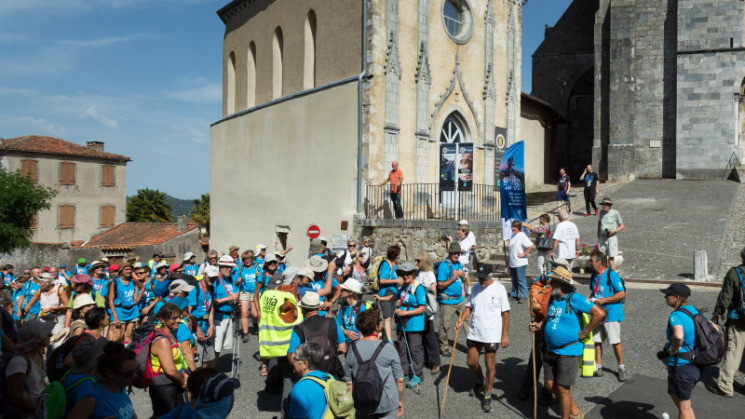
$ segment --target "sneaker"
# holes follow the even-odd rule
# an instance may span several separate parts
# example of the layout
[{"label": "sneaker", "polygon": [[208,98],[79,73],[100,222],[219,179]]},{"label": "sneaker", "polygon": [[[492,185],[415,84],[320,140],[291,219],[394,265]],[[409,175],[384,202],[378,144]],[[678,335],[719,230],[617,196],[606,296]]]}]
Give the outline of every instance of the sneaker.
[{"label": "sneaker", "polygon": [[450,357],[452,356],[452,352],[448,349],[449,350],[441,351],[440,354],[444,357]]},{"label": "sneaker", "polygon": [[731,398],[733,397],[733,393],[726,393],[718,386],[719,385],[715,383],[710,385],[705,385],[705,388],[709,391],[713,393],[727,398]]},{"label": "sneaker", "polygon": [[248,343],[249,341],[249,334],[243,334],[242,343]]},{"label": "sneaker", "polygon": [[580,410],[577,414],[571,414],[570,412],[569,418],[572,419],[583,419],[585,418],[585,414]]},{"label": "sneaker", "polygon": [[439,365],[437,366],[432,367],[431,372],[432,375],[436,375],[440,373],[441,369],[441,368]]},{"label": "sneaker", "polygon": [[473,388],[470,389],[469,394],[472,398],[482,393],[485,389],[484,385],[482,381],[477,381]]},{"label": "sneaker", "polygon": [[593,377],[601,377],[603,376],[603,372],[602,369],[599,369],[593,372]]},{"label": "sneaker", "polygon": [[491,397],[484,397],[481,402],[481,406],[483,411],[488,413],[488,412],[492,411],[491,401]]},{"label": "sneaker", "polygon": [[627,381],[628,378],[627,375],[625,368],[618,370],[618,380],[619,382],[623,382]]},{"label": "sneaker", "polygon": [[586,213],[585,212],[584,217],[589,217],[591,215],[588,211],[588,213]]}]

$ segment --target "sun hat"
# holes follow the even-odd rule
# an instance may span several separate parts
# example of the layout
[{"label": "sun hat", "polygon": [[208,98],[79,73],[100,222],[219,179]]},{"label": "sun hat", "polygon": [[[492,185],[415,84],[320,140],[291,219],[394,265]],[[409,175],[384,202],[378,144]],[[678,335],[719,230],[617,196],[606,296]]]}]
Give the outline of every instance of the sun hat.
[{"label": "sun hat", "polygon": [[548,274],[548,277],[552,278],[552,279],[567,285],[573,285],[572,273],[565,268],[561,266],[557,266],[554,271]]},{"label": "sun hat", "polygon": [[100,261],[107,264],[109,263],[109,259],[107,257],[103,257],[99,260],[102,260]]},{"label": "sun hat", "polygon": [[299,304],[298,303],[299,307],[311,310],[315,310],[321,308],[323,304],[320,300],[320,298],[317,292],[307,291],[303,296]]},{"label": "sun hat", "polygon": [[127,263],[122,265],[121,265],[117,271],[118,275],[122,275],[121,274],[126,268],[128,268],[132,269],[132,265]]},{"label": "sun hat", "polygon": [[318,255],[315,255],[306,261],[305,267],[310,269],[316,273],[325,272],[328,267],[328,262]]},{"label": "sun hat", "polygon": [[187,261],[196,256],[195,255],[195,254],[191,252],[187,252],[184,254],[183,261]]},{"label": "sun hat", "polygon": [[199,396],[198,395],[199,400],[205,403],[214,403],[233,395],[235,390],[240,388],[240,381],[236,379],[230,378],[226,375],[222,373],[218,373],[208,378],[202,386]]},{"label": "sun hat", "polygon": [[480,264],[476,270],[475,274],[478,279],[486,279],[492,272],[492,268],[488,265]]},{"label": "sun hat", "polygon": [[403,263],[399,264],[397,268],[396,269],[396,273],[399,274],[399,272],[404,273],[414,272],[418,270],[418,269],[413,263],[408,261],[404,261]]},{"label": "sun hat", "polygon": [[304,268],[300,268],[300,274],[305,277],[310,278],[308,279],[313,280],[315,276],[315,274],[313,270],[307,267],[302,267]]},{"label": "sun hat", "polygon": [[267,264],[271,262],[278,262],[275,254],[274,253],[270,253],[266,255],[264,262],[264,264]]},{"label": "sun hat", "polygon": [[218,261],[218,266],[237,267],[236,263],[232,257],[228,255],[223,255],[225,256],[220,257]]},{"label": "sun hat", "polygon": [[340,287],[343,289],[361,296],[362,292],[362,286],[360,282],[358,280],[349,278],[351,279],[346,280]]},{"label": "sun hat", "polygon": [[286,268],[282,275],[283,275],[283,280],[282,284],[285,285],[290,285],[296,276],[301,276],[302,274],[301,269],[297,267],[289,267],[287,268]]},{"label": "sun hat", "polygon": [[604,197],[602,201],[599,203],[602,205],[613,205],[613,203],[610,197]]},{"label": "sun hat", "polygon": [[170,294],[185,293],[190,293],[194,288],[194,286],[188,284],[185,280],[181,279],[176,279],[171,282],[168,288]]},{"label": "sun hat", "polygon": [[93,285],[93,282],[91,277],[87,274],[79,274],[74,277],[70,280],[74,283]]},{"label": "sun hat", "polygon": [[676,295],[681,297],[686,298],[690,297],[691,293],[690,288],[686,285],[682,283],[674,283],[665,288],[659,290],[666,295]]},{"label": "sun hat", "polygon": [[462,253],[462,249],[459,243],[453,242],[449,245],[448,253],[458,253],[458,254]]},{"label": "sun hat", "polygon": [[204,275],[211,277],[215,277],[219,276],[219,269],[215,266],[210,265],[210,266],[205,267],[204,272],[203,270]]},{"label": "sun hat", "polygon": [[70,370],[72,374],[83,374],[91,371],[95,366],[99,358],[104,352],[104,347],[108,341],[104,338],[100,338],[95,340],[89,339],[83,339],[78,342],[71,352],[73,361],[73,364]]},{"label": "sun hat", "polygon": [[234,244],[229,247],[229,252],[237,251],[241,248],[240,247]]},{"label": "sun hat", "polygon": [[458,222],[459,227],[460,226],[468,226],[469,224],[467,220],[463,219]]},{"label": "sun hat", "polygon": [[96,304],[90,294],[82,294],[75,297],[73,305],[73,309],[76,310],[89,305],[94,305]]},{"label": "sun hat", "polygon": [[109,266],[108,271],[111,272],[118,272],[119,268],[119,265],[117,264],[113,264]]},{"label": "sun hat", "polygon": [[43,272],[48,272],[50,269],[50,267],[48,266],[44,266],[42,269]]},{"label": "sun hat", "polygon": [[99,260],[94,260],[90,265],[91,270],[94,270],[98,268],[99,267],[105,267],[106,264],[102,262]]},{"label": "sun hat", "polygon": [[157,270],[163,268],[168,268],[168,264],[166,261],[162,261],[160,262],[154,266],[154,269]]},{"label": "sun hat", "polygon": [[255,254],[258,255],[261,251],[262,250],[267,248],[267,246],[263,244],[257,244],[255,247]]},{"label": "sun hat", "polygon": [[55,279],[54,278],[52,275],[46,272],[42,272],[38,277],[38,280],[41,282],[49,283],[53,283]]},{"label": "sun hat", "polygon": [[318,239],[313,239],[310,241],[310,245],[309,250],[310,254],[317,254],[321,253],[322,248],[322,244],[320,240]]},{"label": "sun hat", "polygon": [[169,268],[169,273],[173,273],[178,269],[182,267],[182,265],[181,263],[177,263],[173,265]]},{"label": "sun hat", "polygon": [[84,258],[79,258],[77,262],[79,264],[84,264],[86,263],[86,259]]},{"label": "sun hat", "polygon": [[136,262],[133,264],[133,268],[137,269],[138,268],[144,267],[145,265],[141,262]]},{"label": "sun hat", "polygon": [[57,322],[47,322],[36,319],[31,320],[27,320],[21,327],[19,331],[19,343],[16,344],[16,348],[20,351],[24,351],[33,348],[46,339],[51,337],[51,333]]}]

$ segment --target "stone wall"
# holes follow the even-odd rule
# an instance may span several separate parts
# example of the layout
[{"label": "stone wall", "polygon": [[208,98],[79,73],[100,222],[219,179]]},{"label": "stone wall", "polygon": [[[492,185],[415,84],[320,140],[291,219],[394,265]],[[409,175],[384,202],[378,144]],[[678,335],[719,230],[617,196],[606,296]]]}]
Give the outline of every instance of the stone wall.
[{"label": "stone wall", "polygon": [[[354,224],[354,237],[360,238],[364,236],[370,236],[375,255],[384,255],[387,247],[391,245],[399,245],[402,249],[400,260],[413,261],[416,255],[422,250],[429,252],[434,261],[441,260],[448,254],[442,236],[451,235],[457,238],[457,223],[452,221],[369,220],[356,217]],[[482,261],[503,259],[502,232],[501,222],[471,222],[470,227],[476,238],[478,259]]]}]

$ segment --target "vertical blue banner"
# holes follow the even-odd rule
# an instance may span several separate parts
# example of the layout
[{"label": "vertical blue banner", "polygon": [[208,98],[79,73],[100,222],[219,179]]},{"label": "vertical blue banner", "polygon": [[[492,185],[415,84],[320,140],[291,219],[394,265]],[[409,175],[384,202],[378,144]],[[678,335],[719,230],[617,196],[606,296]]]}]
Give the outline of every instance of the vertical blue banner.
[{"label": "vertical blue banner", "polygon": [[520,141],[509,147],[504,153],[500,162],[499,177],[501,204],[501,218],[504,220],[518,220],[525,221],[527,218],[527,212],[525,190],[524,147],[524,142]]}]

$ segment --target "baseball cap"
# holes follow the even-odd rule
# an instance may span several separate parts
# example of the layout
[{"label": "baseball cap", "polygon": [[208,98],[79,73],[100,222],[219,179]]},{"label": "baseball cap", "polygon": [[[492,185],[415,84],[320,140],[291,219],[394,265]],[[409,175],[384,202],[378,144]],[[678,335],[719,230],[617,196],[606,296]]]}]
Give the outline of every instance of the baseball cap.
[{"label": "baseball cap", "polygon": [[219,276],[219,269],[215,266],[210,265],[210,266],[205,267],[203,274],[210,277],[215,277]]},{"label": "baseball cap", "polygon": [[194,288],[194,286],[188,284],[185,280],[181,279],[177,279],[170,282],[169,289],[169,293],[173,294],[180,293],[187,293],[191,292]]},{"label": "baseball cap", "polygon": [[686,285],[682,283],[674,283],[665,288],[659,290],[666,295],[677,295],[681,297],[686,298],[690,297],[691,293],[690,288]]}]

